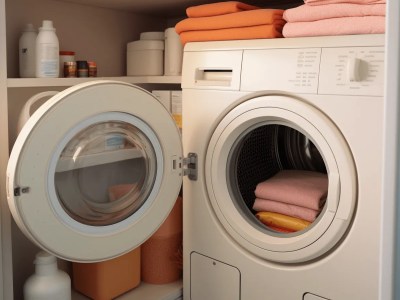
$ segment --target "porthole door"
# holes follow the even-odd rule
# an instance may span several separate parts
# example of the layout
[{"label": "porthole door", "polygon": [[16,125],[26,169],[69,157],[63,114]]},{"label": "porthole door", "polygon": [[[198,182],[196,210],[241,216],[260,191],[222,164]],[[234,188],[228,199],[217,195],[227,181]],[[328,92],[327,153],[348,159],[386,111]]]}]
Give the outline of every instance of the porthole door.
[{"label": "porthole door", "polygon": [[211,137],[206,157],[205,176],[211,206],[221,224],[232,238],[248,251],[267,260],[282,263],[300,263],[320,257],[331,251],[345,236],[350,227],[356,209],[357,189],[356,172],[351,152],[342,134],[332,121],[320,111],[303,100],[283,95],[257,95],[245,99],[222,118]]},{"label": "porthole door", "polygon": [[77,85],[55,95],[38,109],[29,119],[22,129],[12,150],[7,171],[7,193],[10,210],[16,222],[26,236],[43,249],[57,256],[71,261],[90,262],[106,260],[125,253],[141,244],[161,225],[172,208],[181,187],[182,177],[181,167],[182,151],[180,133],[167,110],[149,93],[136,86],[120,82],[97,81]]}]

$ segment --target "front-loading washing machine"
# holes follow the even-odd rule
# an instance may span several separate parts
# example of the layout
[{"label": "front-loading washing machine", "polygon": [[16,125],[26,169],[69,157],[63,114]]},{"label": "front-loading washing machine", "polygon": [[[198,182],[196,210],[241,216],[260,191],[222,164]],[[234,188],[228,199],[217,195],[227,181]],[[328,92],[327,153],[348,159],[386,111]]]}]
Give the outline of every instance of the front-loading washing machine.
[{"label": "front-loading washing machine", "polygon": [[[355,35],[345,36],[218,42],[189,43],[185,47],[182,78],[183,102],[183,150],[197,155],[197,180],[184,178],[184,299],[201,300],[255,300],[332,299],[336,300],[379,299],[379,283],[381,214],[384,201],[381,196],[382,183],[383,127],[384,35]],[[295,230],[283,230],[259,217],[259,211],[255,210],[256,191],[261,183],[269,182],[282,172],[304,174],[310,172],[324,177],[327,183],[315,218],[302,228]],[[293,182],[278,187],[278,193],[285,193]],[[304,195],[300,192],[291,194],[293,202]],[[300,183],[300,187],[308,184],[306,178],[300,176]],[[276,190],[275,186],[268,185],[267,190]]]}]

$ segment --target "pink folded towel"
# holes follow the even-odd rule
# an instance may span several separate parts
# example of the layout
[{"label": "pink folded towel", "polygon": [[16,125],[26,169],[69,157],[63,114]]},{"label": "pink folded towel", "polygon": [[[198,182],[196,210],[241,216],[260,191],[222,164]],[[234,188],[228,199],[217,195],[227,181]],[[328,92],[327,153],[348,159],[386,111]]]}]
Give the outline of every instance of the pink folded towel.
[{"label": "pink folded towel", "polygon": [[351,17],[374,16],[385,16],[386,12],[386,4],[377,4],[365,5],[344,3],[342,4],[328,4],[323,6],[323,8],[318,6],[302,5],[295,8],[285,10],[283,17],[287,22],[304,22],[315,21],[325,19],[344,17]]},{"label": "pink folded towel", "polygon": [[283,37],[296,37],[319,36],[344,35],[361,34],[376,34],[385,33],[385,17],[379,16],[366,16],[364,17],[348,17],[327,19],[310,22],[300,22],[286,23],[283,29]]},{"label": "pink folded towel", "polygon": [[326,174],[311,171],[293,170],[282,170],[274,176],[263,182],[259,183],[256,187],[255,194],[256,198],[267,199],[296,205],[316,210],[319,210],[323,205],[327,195],[328,187],[328,178]]},{"label": "pink folded towel", "polygon": [[304,0],[304,4],[305,3],[309,5],[322,5],[338,3],[345,3],[364,4],[385,4],[386,2],[386,0]]},{"label": "pink folded towel", "polygon": [[258,212],[265,211],[278,213],[293,217],[298,218],[312,222],[315,220],[319,213],[319,211],[317,210],[307,208],[295,205],[264,199],[256,198],[256,199],[253,205],[253,209]]}]

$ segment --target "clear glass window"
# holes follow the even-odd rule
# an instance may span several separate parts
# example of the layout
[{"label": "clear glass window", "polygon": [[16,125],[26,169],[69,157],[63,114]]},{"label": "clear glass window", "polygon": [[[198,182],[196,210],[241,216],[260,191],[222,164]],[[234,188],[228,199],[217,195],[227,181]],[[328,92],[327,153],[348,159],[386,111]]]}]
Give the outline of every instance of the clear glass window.
[{"label": "clear glass window", "polygon": [[108,121],[94,124],[77,133],[67,144],[63,150],[57,163],[54,181],[58,198],[63,208],[71,218],[83,224],[95,226],[102,226],[114,224],[131,216],[143,205],[151,191],[156,175],[157,164],[155,151],[150,141],[142,131],[132,124],[121,121]]}]

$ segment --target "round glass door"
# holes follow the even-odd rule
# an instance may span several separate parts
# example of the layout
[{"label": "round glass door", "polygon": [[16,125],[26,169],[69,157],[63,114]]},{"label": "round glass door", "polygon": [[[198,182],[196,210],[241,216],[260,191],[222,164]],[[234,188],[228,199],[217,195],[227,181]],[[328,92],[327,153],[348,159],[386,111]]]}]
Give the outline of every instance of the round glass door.
[{"label": "round glass door", "polygon": [[153,96],[140,88],[120,82],[96,81],[75,86],[54,96],[33,114],[21,131],[11,153],[7,173],[9,206],[14,218],[21,229],[32,241],[45,250],[59,257],[72,261],[91,262],[109,259],[128,252],[143,243],[165,220],[173,206],[180,189],[182,180],[182,149],[179,129],[164,106]]},{"label": "round glass door", "polygon": [[127,218],[136,212],[148,198],[153,187],[156,176],[157,163],[155,150],[149,138],[139,129],[132,124],[120,121],[110,121],[95,124],[84,129],[71,139],[63,150],[57,162],[54,183],[57,196],[63,209],[72,218],[81,224],[99,226],[115,224]]},{"label": "round glass door", "polygon": [[206,158],[205,175],[210,202],[221,224],[235,241],[250,252],[267,260],[283,263],[299,263],[318,258],[328,253],[344,238],[353,218],[357,197],[356,173],[351,153],[345,140],[334,124],[321,112],[304,101],[286,96],[272,95],[259,96],[245,99],[225,115],[216,128],[210,140]]}]

